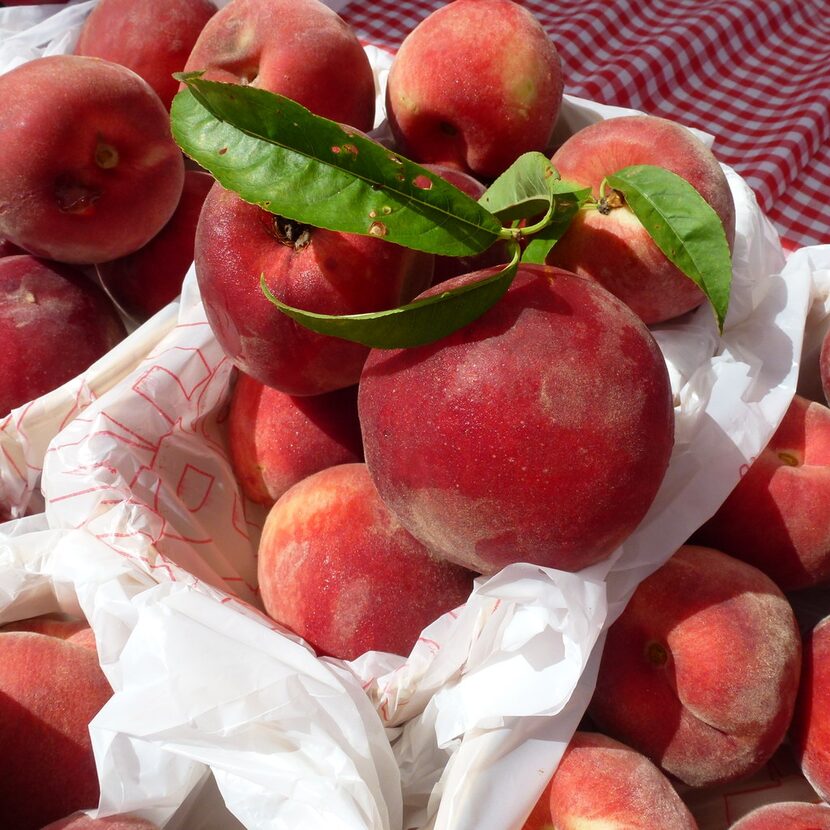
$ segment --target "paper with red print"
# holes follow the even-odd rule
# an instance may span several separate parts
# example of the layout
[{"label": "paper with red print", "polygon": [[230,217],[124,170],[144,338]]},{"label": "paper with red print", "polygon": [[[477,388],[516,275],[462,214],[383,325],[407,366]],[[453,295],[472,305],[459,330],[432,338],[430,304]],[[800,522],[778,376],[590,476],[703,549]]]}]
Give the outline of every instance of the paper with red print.
[{"label": "paper with red print", "polygon": [[[408,659],[372,652],[349,664],[317,658],[256,611],[256,544],[263,515],[241,498],[225,454],[223,423],[234,372],[209,330],[191,269],[172,326],[120,368],[118,381],[90,396],[70,421],[61,422],[43,450],[44,515],[4,525],[0,536],[0,621],[50,610],[83,611],[96,631],[101,662],[115,689],[114,697],[92,724],[105,811],[132,809],[165,822],[211,773],[230,811],[246,828],[343,828],[347,830],[518,830],[554,767],[590,697],[603,633],[639,582],[659,565],[714,511],[776,428],[795,390],[806,315],[812,309],[814,332],[825,326],[821,276],[830,266],[830,248],[815,246],[785,260],[779,239],[744,180],[727,168],[737,208],[733,298],[722,339],[709,308],[653,330],[669,366],[676,407],[676,445],[667,477],[643,525],[611,559],[575,575],[519,564],[478,582],[468,604],[428,626]],[[568,97],[560,128],[566,130],[627,111]],[[390,55],[381,50],[368,50],[377,67],[380,90]]]}]

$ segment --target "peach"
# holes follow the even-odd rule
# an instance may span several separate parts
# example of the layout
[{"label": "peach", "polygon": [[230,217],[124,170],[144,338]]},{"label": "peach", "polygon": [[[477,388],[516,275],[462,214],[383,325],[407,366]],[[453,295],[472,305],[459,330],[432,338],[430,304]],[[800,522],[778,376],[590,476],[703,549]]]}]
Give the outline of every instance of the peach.
[{"label": "peach", "polygon": [[457,0],[432,12],[407,35],[396,54],[388,76],[386,106],[390,127],[404,154],[417,161],[447,165],[486,179],[496,177],[524,152],[544,150],[557,119],[563,94],[562,64],[556,48],[537,19],[528,10],[510,0]]},{"label": "peach", "polygon": [[830,830],[830,808],[825,804],[814,804],[799,802],[780,802],[767,804],[755,809],[730,826],[730,830]]},{"label": "peach", "polygon": [[0,76],[0,94],[5,102],[0,112],[0,235],[35,255],[65,262],[86,264],[114,259],[137,249],[151,239],[170,218],[180,197],[184,175],[184,160],[170,133],[168,112],[147,83],[124,67],[102,60],[70,55],[58,55],[35,59]]},{"label": "peach", "polygon": [[[558,269],[522,265],[509,290],[498,303],[475,321],[434,344],[403,350],[372,351],[360,379],[358,399],[366,462],[382,498],[408,530],[436,554],[481,573],[490,573],[517,561],[574,571],[607,557],[635,529],[653,501],[666,470],[673,443],[674,417],[666,365],[650,333],[631,311],[599,285]],[[490,271],[461,276],[431,289],[429,294],[478,280]]]},{"label": "peach", "polygon": [[119,815],[96,819],[89,818],[85,813],[71,815],[49,824],[41,830],[159,830],[157,825],[140,818],[123,815]]},{"label": "peach", "polygon": [[[587,827],[623,828],[633,830],[697,830],[697,824],[688,809],[663,773],[647,758],[624,744],[601,734],[577,731],[573,736],[551,780],[550,788],[546,792],[547,824],[559,830],[580,830]],[[533,826],[526,823],[522,830],[532,830]]]},{"label": "peach", "polygon": [[353,386],[320,395],[295,397],[266,386],[241,372],[232,391],[227,428],[229,452],[235,476],[245,496],[258,503],[271,505],[290,487],[311,474],[334,465],[361,462],[363,458],[361,433],[357,412],[357,387]]},{"label": "peach", "polygon": [[100,0],[83,23],[74,52],[78,55],[101,58],[128,67],[148,82],[168,110],[179,85],[173,74],[183,70],[190,53],[202,29],[216,11],[216,6],[207,0]]},{"label": "peach", "polygon": [[599,729],[649,757],[670,775],[695,788],[724,783],[747,776],[766,763],[783,740],[793,712],[801,662],[801,641],[793,610],[777,586],[758,569],[718,551],[704,547],[684,546],[638,586],[623,612],[608,630],[595,691],[587,710]]},{"label": "peach", "polygon": [[830,408],[795,395],[775,433],[718,510],[695,535],[694,541],[720,549],[761,569],[785,591],[803,588],[827,582],[830,578]]},{"label": "peach", "polygon": [[78,810],[94,808],[98,803],[99,787],[88,729],[89,722],[108,700],[112,691],[99,666],[96,655],[89,649],[58,638],[30,632],[5,632],[0,635],[0,744],[4,748],[0,758],[0,826],[17,830],[38,830],[44,825]]},{"label": "peach", "polygon": [[213,177],[204,171],[187,170],[185,176],[181,198],[172,216],[159,233],[140,249],[119,259],[97,265],[96,269],[103,285],[120,307],[134,319],[144,321],[172,301],[180,294],[183,281],[194,259],[195,234],[201,209],[207,194],[214,183]]},{"label": "peach", "polygon": [[408,301],[431,283],[434,257],[395,245],[379,238],[314,229],[280,218],[244,201],[216,183],[206,198],[197,229],[195,244],[196,273],[207,317],[220,345],[241,371],[289,395],[315,395],[356,384],[369,349],[362,345],[308,331],[278,310],[264,295],[259,276],[264,274],[270,290],[285,303],[310,311],[331,314],[362,313],[392,308]]},{"label": "peach", "polygon": [[830,684],[830,616],[819,622],[806,636],[804,644],[804,657],[800,687],[790,731],[790,742],[796,759],[804,776],[824,801],[830,800]]},{"label": "peach", "polygon": [[85,620],[73,619],[57,614],[46,614],[37,617],[20,620],[5,624],[0,628],[0,632],[20,631],[38,633],[58,638],[89,648],[95,652],[96,644],[94,633]]},{"label": "peach", "polygon": [[195,44],[185,66],[186,71],[206,70],[204,77],[210,80],[249,84],[293,99],[320,116],[363,130],[371,130],[374,124],[375,94],[374,76],[367,57],[354,32],[336,13],[317,0],[232,0],[206,24]]},{"label": "peach", "polygon": [[[598,281],[627,304],[649,325],[679,316],[699,306],[705,299],[703,292],[663,254],[623,199],[609,200],[607,210],[582,209],[548,256],[548,262]],[[671,121],[654,116],[645,115],[611,118],[580,129],[553,154],[552,162],[564,179],[592,189],[595,198],[600,198],[600,185],[604,178],[630,165],[653,165],[665,168],[689,182],[711,206],[722,221],[730,251],[734,240],[735,212],[733,200],[725,174],[711,151],[689,130]],[[608,188],[606,196],[616,193]]]},{"label": "peach", "polygon": [[[466,257],[435,256],[433,284],[445,281],[453,277],[508,262],[510,258],[506,246],[503,242],[496,242],[484,252]],[[441,165],[425,164],[424,167],[437,174],[469,196],[477,201],[486,191],[485,186],[475,178],[462,171]]]},{"label": "peach", "polygon": [[105,294],[81,272],[69,266],[37,259],[28,255],[0,258],[0,337],[6,365],[0,376],[0,413],[5,413],[55,388],[86,369],[126,335],[125,328],[114,307]]},{"label": "peach", "polygon": [[424,628],[442,614],[464,603],[473,587],[473,573],[436,559],[402,527],[379,499],[364,464],[345,464],[321,470],[293,486],[272,506],[263,528],[258,556],[259,583],[264,606],[271,617],[305,639],[319,653],[350,660],[371,649],[408,655]]},{"label": "peach", "polygon": [[826,403],[830,404],[830,330],[829,328],[822,341],[819,360],[819,376]]}]

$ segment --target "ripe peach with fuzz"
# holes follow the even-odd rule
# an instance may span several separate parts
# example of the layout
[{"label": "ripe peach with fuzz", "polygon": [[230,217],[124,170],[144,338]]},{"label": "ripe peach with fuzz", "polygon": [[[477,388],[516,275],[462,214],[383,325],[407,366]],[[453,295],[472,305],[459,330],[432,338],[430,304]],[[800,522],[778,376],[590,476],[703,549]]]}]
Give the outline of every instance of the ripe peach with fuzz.
[{"label": "ripe peach with fuzz", "polygon": [[804,663],[795,711],[790,730],[790,742],[795,756],[805,777],[823,800],[828,801],[830,795],[830,616],[819,622],[806,637],[804,645]]},{"label": "ripe peach with fuzz", "polygon": [[523,153],[545,149],[559,113],[564,88],[559,53],[541,25],[526,8],[509,0],[456,0],[431,13],[411,31],[400,46],[389,73],[385,103],[391,129],[404,154],[418,161],[454,167],[486,179],[495,178]]},{"label": "ripe peach with fuzz", "polygon": [[88,648],[55,637],[29,632],[5,632],[0,635],[0,745],[4,746],[0,759],[0,826],[22,830],[38,830],[46,824],[76,811],[97,807],[99,789],[88,729],[89,722],[108,700],[112,691],[99,666],[96,654]]},{"label": "ripe peach with fuzz", "polygon": [[577,732],[571,740],[553,776],[548,794],[549,823],[559,830],[579,830],[590,826],[638,830],[697,830],[697,824],[688,809],[663,773],[646,757],[620,742],[599,733]]},{"label": "ripe peach with fuzz", "polygon": [[318,115],[365,131],[372,129],[374,123],[375,95],[374,77],[368,58],[354,32],[338,14],[317,0],[233,0],[211,18],[200,34],[186,63],[185,71],[206,70],[204,77],[209,80],[247,84],[291,98]]},{"label": "ripe peach with fuzz", "polygon": [[[505,295],[477,320],[433,344],[401,350],[373,350],[360,379],[358,400],[366,462],[382,498],[409,531],[437,554],[480,573],[491,573],[517,560],[574,571],[607,557],[632,532],[648,510],[664,477],[673,443],[674,417],[666,365],[650,333],[628,308],[595,283],[557,269],[523,265]],[[491,273],[484,270],[437,285],[423,296],[473,282]]]},{"label": "ripe peach with fuzz", "polygon": [[91,819],[86,814],[83,813],[67,817],[52,823],[41,830],[159,830],[157,825],[143,819],[120,815],[106,817],[98,819]]},{"label": "ripe peach with fuzz", "polygon": [[763,571],[785,591],[801,589],[830,581],[830,428],[830,408],[795,395],[775,433],[713,517],[695,534],[695,541],[710,545],[751,564]]},{"label": "ripe peach with fuzz", "polygon": [[265,384],[292,395],[315,395],[356,384],[369,350],[362,345],[312,332],[281,313],[264,294],[259,281],[263,274],[269,288],[283,303],[309,311],[331,314],[348,314],[377,311],[397,307],[428,286],[432,278],[433,257],[369,236],[340,233],[291,223],[243,200],[216,183],[205,200],[196,233],[195,248],[196,273],[208,320],[221,346],[239,369]]},{"label": "ripe peach with fuzz", "polygon": [[319,395],[295,397],[266,386],[241,372],[232,392],[228,422],[228,445],[234,473],[245,495],[257,503],[271,505],[293,485],[315,472],[339,464],[354,463],[363,461],[361,434],[357,413],[357,390],[355,386]]},{"label": "ripe peach with fuzz", "polygon": [[264,605],[270,616],[308,641],[320,653],[351,660],[370,649],[408,655],[422,630],[442,614],[464,603],[472,589],[473,573],[435,558],[406,531],[381,501],[363,464],[345,464],[322,470],[294,485],[273,505],[264,525],[259,548],[259,584]]},{"label": "ripe peach with fuzz", "polygon": [[148,82],[168,110],[179,85],[172,73],[182,71],[197,39],[204,26],[216,12],[216,6],[207,0],[100,0],[82,26],[74,52],[78,55],[100,58],[125,66]]},{"label": "ripe peach with fuzz", "polygon": [[622,614],[608,630],[594,695],[587,711],[599,729],[647,755],[667,773],[696,788],[737,780],[759,769],[781,744],[792,716],[801,662],[801,641],[792,608],[776,585],[758,569],[716,550],[686,545],[639,585]]},{"label": "ripe peach with fuzz", "polygon": [[0,258],[0,341],[6,364],[0,375],[0,414],[4,414],[46,393],[81,373],[122,339],[127,333],[109,297],[79,270],[70,266],[38,259],[28,255]]},{"label": "ripe peach with fuzz", "polygon": [[184,160],[170,133],[168,112],[148,84],[128,69],[108,61],[72,55],[56,55],[32,60],[0,76],[0,94],[5,102],[0,112],[0,235],[35,255],[64,262],[87,264],[110,260],[134,251],[150,240],[170,218],[180,197],[184,176]]},{"label": "ripe peach with fuzz", "polygon": [[761,806],[747,814],[730,826],[730,830],[830,830],[830,808],[825,804],[814,804],[798,802],[779,802]]},{"label": "ripe peach with fuzz", "polygon": [[36,617],[24,619],[5,624],[0,629],[0,633],[13,631],[37,633],[59,638],[90,649],[96,651],[96,643],[94,633],[86,621],[79,619],[72,619],[56,614],[46,614]]},{"label": "ripe peach with fuzz", "polygon": [[[664,255],[620,195],[607,186],[605,193],[610,197],[607,210],[585,209],[580,211],[547,258],[550,263],[598,281],[627,304],[649,325],[678,316],[699,306],[705,298],[701,290]],[[712,152],[690,130],[666,119],[646,115],[611,118],[580,129],[553,154],[552,161],[564,180],[592,188],[593,198],[600,199],[600,185],[606,177],[630,165],[653,165],[665,168],[691,183],[720,218],[730,250],[734,241],[735,207],[726,177]]]}]

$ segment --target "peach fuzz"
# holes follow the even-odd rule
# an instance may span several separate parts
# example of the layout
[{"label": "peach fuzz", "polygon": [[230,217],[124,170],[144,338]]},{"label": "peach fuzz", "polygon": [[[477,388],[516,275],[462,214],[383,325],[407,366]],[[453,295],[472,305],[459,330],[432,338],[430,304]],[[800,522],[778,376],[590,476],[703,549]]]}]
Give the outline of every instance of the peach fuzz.
[{"label": "peach fuzz", "polygon": [[786,592],[825,583],[830,579],[830,408],[796,395],[771,439],[718,510],[694,536],[696,542],[715,547],[761,569]]},{"label": "peach fuzz", "polygon": [[70,55],[57,55],[35,59],[0,76],[0,94],[5,102],[0,114],[0,235],[37,256],[84,265],[114,259],[139,248],[152,238],[170,218],[180,197],[184,176],[184,160],[170,133],[168,114],[157,95],[142,79],[124,67],[103,60]]},{"label": "peach fuzz", "polygon": [[195,240],[196,274],[209,323],[224,351],[241,371],[290,395],[315,395],[356,384],[369,349],[359,344],[310,332],[282,313],[267,299],[259,283],[263,274],[270,289],[282,302],[308,311],[332,314],[363,313],[393,308],[409,300],[431,283],[434,257],[395,245],[375,237],[334,232],[291,223],[243,200],[217,183],[210,191],[202,209]]},{"label": "peach fuzz", "polygon": [[795,757],[804,776],[824,801],[830,800],[830,616],[821,621],[808,633],[804,643],[804,658],[800,686],[793,719],[790,730],[790,743]]},{"label": "peach fuzz", "polygon": [[778,802],[764,805],[755,809],[730,826],[730,830],[830,830],[830,808],[825,804],[814,804],[798,802]]},{"label": "peach fuzz", "polygon": [[100,0],[83,23],[74,52],[78,55],[100,58],[125,66],[148,82],[168,110],[179,85],[172,73],[182,71],[200,33],[207,22],[216,12],[216,6],[208,0]]},{"label": "peach fuzz", "polygon": [[[582,209],[548,256],[548,262],[596,280],[625,302],[649,325],[671,319],[698,307],[705,299],[701,290],[662,253],[625,202],[604,213],[594,209]],[[730,251],[734,240],[735,208],[726,176],[709,148],[688,129],[667,119],[645,115],[610,118],[577,131],[554,154],[551,161],[564,179],[591,188],[595,198],[600,198],[600,185],[604,178],[629,165],[651,165],[663,167],[688,181],[713,208],[723,223]],[[605,195],[613,193],[609,187]]]},{"label": "peach fuzz", "polygon": [[[666,365],[650,333],[633,313],[598,284],[554,268],[522,265],[506,294],[477,320],[433,344],[402,350],[372,350],[360,379],[358,401],[367,465],[382,498],[405,527],[435,553],[480,573],[492,573],[515,561],[575,571],[606,557],[631,534],[650,507],[665,474],[673,444],[674,416]],[[429,294],[482,279],[489,270],[455,278],[430,290]]]},{"label": "peach fuzz", "polygon": [[99,793],[98,782],[88,729],[89,722],[108,700],[112,691],[99,666],[95,653],[89,649],[58,638],[32,632],[7,632],[0,634],[0,745],[4,746],[0,760],[0,826],[17,830],[38,830],[44,825],[78,810],[97,807]]},{"label": "peach fuzz", "polygon": [[[637,830],[697,830],[697,823],[669,781],[657,767],[643,755],[615,740],[601,734],[577,731],[573,736],[551,780],[550,788],[546,791],[547,825],[558,830],[583,830],[588,827]],[[525,823],[523,830],[532,830],[545,826]]]},{"label": "peach fuzz", "polygon": [[758,569],[713,549],[685,545],[655,572],[640,583],[622,614],[607,631],[595,692],[587,711],[599,729],[645,754],[670,775],[695,788],[737,780],[759,769],[781,744],[792,716],[801,665],[801,640],[792,608],[777,586]]},{"label": "peach fuzz", "polygon": [[319,395],[295,397],[266,386],[240,372],[232,391],[227,427],[228,446],[234,474],[245,496],[260,504],[271,505],[290,487],[309,475],[331,466],[361,462],[363,458],[361,435],[357,412],[357,387],[350,387]]},{"label": "peach fuzz", "polygon": [[204,77],[210,80],[247,84],[291,98],[318,115],[365,131],[373,128],[375,107],[375,81],[368,58],[354,32],[335,12],[317,0],[232,0],[207,23],[196,42],[185,66],[186,71],[206,70]]},{"label": "peach fuzz", "polygon": [[537,19],[526,8],[509,0],[456,0],[427,15],[404,39],[390,68],[386,94],[386,108],[390,126],[402,152],[417,161],[447,165],[486,179],[495,178],[520,155],[531,150],[542,151],[546,146],[559,113],[563,90],[561,62],[556,48]]},{"label": "peach fuzz", "polygon": [[185,174],[184,184],[181,196],[173,215],[156,236],[138,250],[121,258],[97,265],[96,269],[102,284],[123,311],[136,320],[144,321],[180,295],[183,281],[194,259],[195,234],[202,206],[214,180],[207,172],[188,169]]},{"label": "peach fuzz", "polygon": [[122,339],[127,332],[113,305],[103,291],[75,267],[23,255],[0,258],[0,341],[6,365],[0,376],[0,416],[46,393],[81,373]]},{"label": "peach fuzz", "polygon": [[312,475],[290,488],[274,505],[266,518],[259,547],[259,586],[267,613],[277,622],[297,633],[320,653],[350,660],[371,649],[408,655],[423,629],[442,614],[464,603],[473,588],[473,573],[436,559],[400,525],[382,503],[363,464],[347,464],[329,468]]}]

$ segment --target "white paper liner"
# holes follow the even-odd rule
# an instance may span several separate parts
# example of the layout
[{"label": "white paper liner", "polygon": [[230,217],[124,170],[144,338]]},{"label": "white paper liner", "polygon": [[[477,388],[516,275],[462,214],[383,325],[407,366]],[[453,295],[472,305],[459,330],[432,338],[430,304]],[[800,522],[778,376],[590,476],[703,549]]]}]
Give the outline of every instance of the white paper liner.
[{"label": "white paper liner", "polygon": [[[737,208],[733,298],[723,338],[717,338],[711,311],[704,307],[681,321],[654,329],[669,366],[676,403],[677,440],[667,478],[641,527],[611,559],[575,575],[519,564],[489,579],[480,578],[467,605],[429,625],[408,659],[372,652],[350,663],[319,659],[256,612],[255,551],[262,514],[243,501],[224,453],[223,419],[233,375],[206,322],[191,268],[172,329],[158,333],[122,364],[118,382],[94,391],[42,452],[46,514],[0,526],[0,615],[3,622],[54,609],[83,611],[95,629],[101,661],[116,693],[92,724],[104,812],[134,810],[163,823],[212,774],[228,807],[247,828],[343,827],[349,830],[415,828],[498,830],[519,828],[558,761],[590,698],[604,630],[620,612],[637,583],[661,564],[716,509],[772,434],[794,393],[806,317],[813,300],[809,336],[815,337],[827,316],[821,277],[830,267],[830,245],[797,252],[785,265],[780,243],[742,179],[727,169]],[[626,111],[568,98],[562,120],[569,128]],[[211,818],[196,807],[192,827]]]}]

